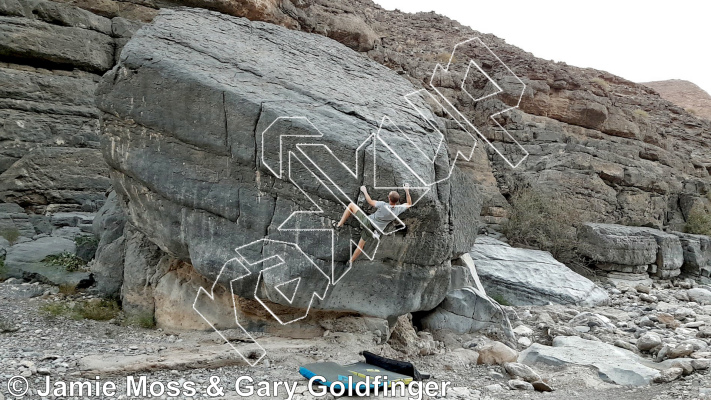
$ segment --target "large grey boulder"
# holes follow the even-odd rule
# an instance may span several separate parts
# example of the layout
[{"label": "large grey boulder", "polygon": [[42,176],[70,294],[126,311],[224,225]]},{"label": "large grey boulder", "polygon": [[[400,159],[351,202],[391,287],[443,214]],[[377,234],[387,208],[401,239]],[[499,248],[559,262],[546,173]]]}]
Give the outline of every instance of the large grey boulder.
[{"label": "large grey boulder", "polygon": [[519,362],[529,365],[540,363],[556,367],[572,365],[590,366],[596,369],[600,378],[604,381],[620,385],[639,386],[647,386],[660,370],[645,365],[641,358],[632,352],[606,343],[588,340],[573,336],[559,336],[553,339],[552,346],[547,346],[535,343],[519,355]]},{"label": "large grey boulder", "polygon": [[683,249],[678,236],[650,228],[609,224],[585,223],[578,229],[579,249],[582,254],[592,259],[600,269],[625,273],[638,273],[649,272],[660,278],[671,278],[680,274],[680,269],[684,261]]},{"label": "large grey boulder", "polygon": [[164,254],[155,244],[151,242],[139,231],[127,225],[124,230],[123,239],[125,243],[125,249],[123,270],[123,280],[121,289],[122,307],[128,314],[141,315],[145,316],[154,314],[155,309],[154,290],[160,280],[168,271],[170,264]]},{"label": "large grey boulder", "polygon": [[677,232],[671,232],[678,237],[683,249],[683,256],[684,262],[681,268],[683,272],[697,275],[701,274],[708,277],[711,272],[711,237],[703,235],[699,235]]},{"label": "large grey boulder", "polygon": [[[477,198],[467,175],[459,174],[456,187],[446,179],[451,164],[446,150],[428,137],[437,133],[402,96],[415,91],[410,83],[388,69],[327,38],[201,10],[163,10],[153,23],[140,29],[125,46],[118,66],[104,76],[97,93],[97,105],[105,112],[103,148],[115,187],[131,223],[167,254],[191,264],[201,276],[224,283],[243,272],[233,263],[220,275],[225,262],[235,257],[237,247],[250,262],[248,274],[231,284],[237,294],[247,298],[259,297],[285,306],[353,311],[384,318],[436,307],[443,299],[451,281],[450,259],[469,250],[478,226],[463,220],[452,230],[449,215],[479,216]],[[374,190],[373,186],[415,186],[421,179],[431,190],[412,190],[418,204],[401,216],[409,231],[385,236],[373,260],[363,256],[346,275],[351,239],[358,239],[357,221],[335,232],[332,255],[330,232],[288,232],[282,224],[289,219],[291,227],[331,229],[347,202],[357,199],[359,185],[367,185],[375,198],[383,198],[388,189]],[[380,136],[403,158],[404,163],[383,147],[365,141],[380,128],[384,114],[411,139],[402,139],[394,126],[386,120]],[[328,145],[333,157],[321,147],[311,147],[301,153],[285,135],[313,136],[320,133],[324,136],[298,139],[302,142]],[[290,264],[261,275],[263,257],[279,255]],[[302,278],[292,300],[273,287]],[[411,100],[435,127],[439,124],[421,97],[415,96]],[[322,172],[308,173],[306,155],[317,161]],[[323,213],[290,218],[295,211],[317,210],[312,198]],[[356,159],[362,166],[353,177],[335,158],[354,168]],[[277,119],[291,116],[309,117],[305,119]],[[377,169],[373,168],[373,153],[377,154]],[[428,157],[412,148],[414,142]],[[283,245],[279,242],[297,243],[299,247]]]},{"label": "large grey boulder", "polygon": [[441,330],[464,334],[486,330],[492,333],[502,334],[505,339],[511,340],[515,339],[509,319],[504,309],[494,300],[490,298],[478,288],[470,286],[448,292],[443,302],[434,310],[420,319],[422,328],[434,332]]},{"label": "large grey boulder", "polygon": [[487,292],[493,296],[500,296],[512,305],[573,304],[591,306],[606,304],[609,300],[607,293],[590,280],[576,273],[563,264],[554,259],[549,252],[516,248],[494,239],[478,239],[469,254],[473,260],[482,283]]},{"label": "large grey boulder", "polygon": [[636,228],[619,225],[586,223],[578,229],[578,237],[581,243],[579,249],[585,255],[600,263],[608,263],[635,266],[644,266],[656,262],[657,246],[656,241],[651,235],[639,234],[640,230]]},{"label": "large grey boulder", "polygon": [[96,281],[95,287],[103,296],[117,296],[123,284],[125,252],[125,246],[124,229],[126,221],[125,215],[119,204],[116,193],[111,191],[104,204],[93,219],[93,232],[99,239],[95,257],[90,265]]},{"label": "large grey boulder", "polygon": [[9,248],[5,261],[8,276],[11,277],[38,281],[49,284],[86,287],[93,283],[93,279],[90,273],[83,271],[70,272],[59,266],[51,265],[42,261],[48,256],[61,254],[65,252],[74,254],[76,247],[74,241],[59,237],[43,237],[36,240],[19,243]]}]

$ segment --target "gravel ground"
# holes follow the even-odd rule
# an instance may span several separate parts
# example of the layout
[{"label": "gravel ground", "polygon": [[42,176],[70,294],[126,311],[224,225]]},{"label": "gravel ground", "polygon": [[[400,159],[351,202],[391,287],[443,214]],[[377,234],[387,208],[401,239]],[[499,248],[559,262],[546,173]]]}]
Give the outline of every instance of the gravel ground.
[{"label": "gravel ground", "polygon": [[[377,345],[371,337],[347,333],[333,333],[327,337],[315,339],[292,339],[265,337],[259,340],[268,349],[268,357],[252,367],[236,358],[214,333],[192,332],[173,332],[120,325],[111,321],[75,320],[65,316],[51,317],[39,310],[46,303],[68,304],[91,298],[83,294],[68,296],[58,294],[56,288],[39,284],[14,283],[0,283],[0,330],[5,330],[0,335],[0,400],[14,398],[8,393],[7,382],[14,376],[24,376],[32,389],[24,398],[41,398],[36,390],[43,390],[47,377],[52,382],[77,380],[95,382],[93,372],[87,370],[88,360],[112,367],[101,372],[99,383],[115,382],[117,387],[115,396],[49,396],[45,398],[126,398],[126,380],[128,375],[139,381],[143,375],[148,383],[161,382],[165,385],[172,381],[181,388],[186,381],[195,382],[196,397],[189,397],[186,391],[175,397],[164,393],[156,398],[206,398],[219,393],[209,389],[214,376],[219,378],[225,395],[213,397],[233,399],[289,398],[283,386],[277,394],[254,393],[250,396],[241,396],[235,391],[234,383],[239,377],[248,376],[257,381],[297,383],[295,399],[313,399],[306,389],[306,380],[297,372],[300,364],[322,360],[346,363],[359,360],[358,352],[364,349],[391,356],[398,353],[388,345]],[[550,393],[507,389],[508,376],[501,366],[457,366],[448,361],[443,354],[407,357],[421,370],[433,374],[434,379],[451,381],[447,399],[515,399],[528,398],[563,399],[582,398],[594,400],[625,399],[699,399],[711,384],[711,376],[705,371],[699,371],[671,383],[652,385],[640,388],[629,388],[603,382],[594,369],[583,367],[555,367],[536,365],[535,369],[556,390]],[[614,293],[613,300],[630,297],[625,293]],[[519,314],[527,315],[526,309],[518,309]],[[534,336],[534,342],[544,340]],[[148,360],[140,364],[134,360]]]}]

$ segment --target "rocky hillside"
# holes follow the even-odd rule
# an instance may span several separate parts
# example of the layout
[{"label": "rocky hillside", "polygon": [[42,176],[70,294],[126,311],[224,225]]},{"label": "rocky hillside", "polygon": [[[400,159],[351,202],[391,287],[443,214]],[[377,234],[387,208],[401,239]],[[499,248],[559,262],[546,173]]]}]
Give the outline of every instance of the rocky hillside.
[{"label": "rocky hillside", "polygon": [[[447,63],[455,43],[478,35],[528,85],[518,111],[505,121],[504,126],[532,156],[516,170],[501,162],[487,146],[479,146],[472,161],[465,166],[485,194],[483,215],[487,223],[501,223],[507,195],[521,186],[556,190],[598,221],[681,228],[691,206],[707,194],[711,161],[708,145],[709,123],[694,117],[681,107],[659,97],[654,90],[604,72],[540,60],[494,36],[481,34],[447,18],[431,13],[407,14],[383,9],[369,1],[278,1],[268,2],[236,1],[214,2],[195,0],[188,4],[330,37],[398,72],[418,86],[428,83],[436,62]],[[80,9],[46,1],[20,0],[5,3],[0,13],[7,23],[2,26],[20,38],[0,45],[7,73],[24,78],[8,80],[13,85],[38,85],[39,90],[9,87],[5,106],[3,170],[36,146],[96,147],[96,113],[90,95],[98,74],[109,69],[123,44],[139,22],[151,21],[160,7],[175,6],[175,1],[100,1],[62,0]],[[38,207],[22,198],[33,198],[49,204],[57,200],[25,187],[15,172],[4,175],[2,197],[29,207]],[[468,109],[470,98],[450,88],[446,80],[435,83],[459,109]],[[472,111],[474,119],[486,122],[490,103]],[[504,73],[500,64],[485,62],[490,76]],[[41,95],[41,100],[28,98],[29,93],[40,95],[44,89],[55,96]],[[61,74],[42,86],[40,79]],[[82,90],[71,90],[70,85],[80,82]],[[82,203],[84,199],[68,199],[71,204]],[[492,130],[483,134],[496,137]]]},{"label": "rocky hillside", "polygon": [[685,109],[690,113],[706,120],[711,120],[711,95],[692,82],[675,79],[671,80],[649,82],[641,83],[654,89],[665,99]]}]

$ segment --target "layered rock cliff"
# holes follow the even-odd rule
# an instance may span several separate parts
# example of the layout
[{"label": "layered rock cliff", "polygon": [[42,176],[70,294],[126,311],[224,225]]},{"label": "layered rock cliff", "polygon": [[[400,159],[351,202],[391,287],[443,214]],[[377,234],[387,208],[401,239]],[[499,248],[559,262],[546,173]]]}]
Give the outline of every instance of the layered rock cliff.
[{"label": "layered rock cliff", "polygon": [[[525,185],[557,190],[578,204],[579,210],[590,212],[589,219],[626,224],[681,227],[691,204],[702,200],[708,189],[710,157],[708,146],[709,123],[694,117],[682,108],[662,99],[651,89],[604,72],[540,60],[492,35],[483,35],[447,18],[431,13],[407,14],[383,9],[366,0],[345,3],[338,1],[289,1],[257,2],[242,0],[211,2],[195,0],[186,5],[209,8],[230,15],[241,16],[327,36],[365,54],[408,78],[417,86],[428,83],[435,63],[447,63],[454,44],[477,35],[528,85],[519,113],[503,126],[533,155],[515,172],[495,157],[494,152],[481,145],[468,168],[486,194],[484,217],[490,223],[500,223],[506,197],[512,190]],[[62,0],[95,14],[49,2],[17,0],[3,3],[2,13],[15,37],[51,37],[55,44],[48,42],[38,50],[22,41],[4,45],[5,60],[43,66],[78,68],[94,72],[104,71],[112,66],[110,62],[135,27],[127,19],[146,22],[152,20],[159,8],[175,6],[175,1],[102,1]],[[72,140],[61,138],[67,146],[85,145],[94,147],[96,142],[87,137],[96,133],[95,111],[81,111],[82,120],[76,120],[77,111],[72,111]],[[36,134],[18,144],[13,133],[12,151],[3,153],[5,168],[24,154],[30,143],[49,144]],[[454,105],[467,110],[472,100],[451,88],[450,80],[435,82],[443,92],[451,94]],[[54,106],[50,112],[39,110],[43,119],[63,126],[67,112],[60,118]],[[77,53],[77,43],[86,42],[91,35],[105,35],[91,42],[92,47],[104,42],[103,47]],[[486,70],[493,76],[502,72],[497,63],[490,63]],[[61,60],[51,54],[63,45],[69,47]],[[16,132],[18,117],[11,117],[5,129]],[[486,121],[488,106],[473,112]],[[66,39],[84,31],[91,31],[74,41]],[[31,77],[35,76],[13,68],[10,72]],[[58,88],[52,92],[65,93],[74,91]],[[48,12],[53,9],[74,11]]]}]

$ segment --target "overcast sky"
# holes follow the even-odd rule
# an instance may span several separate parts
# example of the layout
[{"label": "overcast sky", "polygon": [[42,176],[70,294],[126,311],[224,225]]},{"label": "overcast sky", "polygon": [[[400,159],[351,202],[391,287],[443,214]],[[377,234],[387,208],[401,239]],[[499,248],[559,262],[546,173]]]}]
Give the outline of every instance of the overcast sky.
[{"label": "overcast sky", "polygon": [[602,0],[581,2],[572,0],[511,0],[507,1],[451,0],[373,0],[386,9],[398,9],[405,12],[435,11],[483,33],[491,33],[541,58],[565,62],[572,65],[604,70],[636,82],[675,79],[690,80],[711,94],[711,0],[682,0],[659,2],[635,0]]}]

